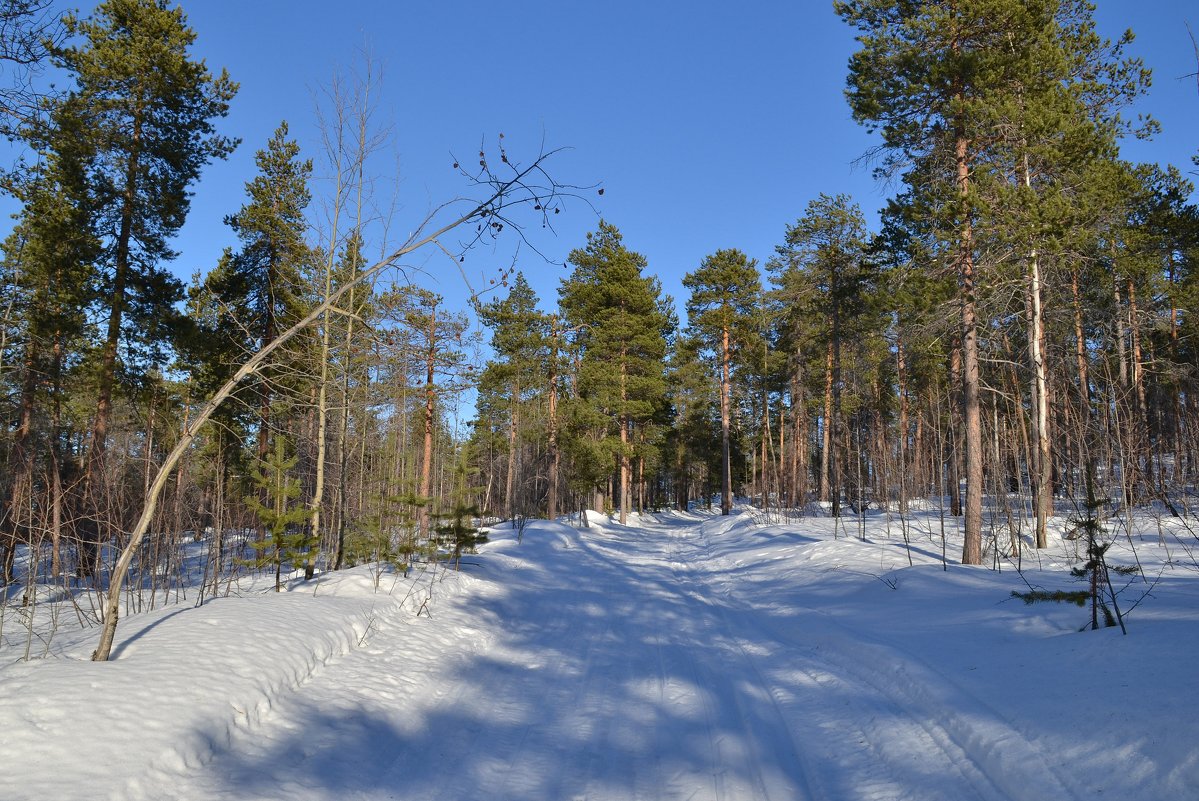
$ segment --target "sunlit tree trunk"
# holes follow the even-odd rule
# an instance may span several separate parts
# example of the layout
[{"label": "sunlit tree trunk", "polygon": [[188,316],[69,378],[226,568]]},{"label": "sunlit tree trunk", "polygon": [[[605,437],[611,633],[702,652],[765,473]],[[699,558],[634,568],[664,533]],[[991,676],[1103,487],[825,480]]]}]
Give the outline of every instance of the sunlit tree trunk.
[{"label": "sunlit tree trunk", "polygon": [[955,139],[955,160],[957,185],[961,208],[958,249],[963,369],[963,408],[965,449],[966,495],[964,507],[964,534],[962,563],[969,565],[982,564],[982,489],[983,477],[978,328],[975,291],[975,273],[973,225],[968,206],[970,187],[969,143],[960,124]]}]

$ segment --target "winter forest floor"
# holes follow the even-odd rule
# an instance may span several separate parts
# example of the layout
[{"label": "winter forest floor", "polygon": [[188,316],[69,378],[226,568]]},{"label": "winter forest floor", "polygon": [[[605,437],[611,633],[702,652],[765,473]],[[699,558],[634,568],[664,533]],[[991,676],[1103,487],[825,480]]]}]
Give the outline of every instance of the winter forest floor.
[{"label": "winter forest floor", "polygon": [[1199,648],[1199,539],[1169,519],[1151,519],[1112,546],[1112,561],[1140,561],[1147,579],[1117,579],[1129,627],[1080,632],[1090,613],[1076,606],[1013,600],[1011,590],[1081,588],[1069,574],[1079,544],[1056,537],[1039,555],[1027,549],[1021,571],[942,565],[938,515],[916,516],[910,529],[912,567],[897,519],[872,514],[864,524],[810,516],[772,525],[751,510],[726,518],[701,513],[642,516],[626,528],[593,513],[589,529],[534,520],[520,538],[505,525],[461,569],[382,576],[378,591],[368,567],[332,574],[277,595],[259,586],[197,606],[183,604],[123,619],[112,663],[89,663],[95,630],[58,634],[51,655],[30,661],[0,650],[0,799],[359,799],[531,801],[781,800],[1060,801],[1106,797],[1152,801],[1192,797],[1199,785],[1199,750],[1192,699]]}]

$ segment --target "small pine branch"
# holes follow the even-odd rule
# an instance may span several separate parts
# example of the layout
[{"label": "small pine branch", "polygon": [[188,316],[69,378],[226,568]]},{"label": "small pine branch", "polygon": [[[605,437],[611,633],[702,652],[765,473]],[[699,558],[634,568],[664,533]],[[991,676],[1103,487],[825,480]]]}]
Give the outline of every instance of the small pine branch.
[{"label": "small pine branch", "polygon": [[1071,603],[1082,608],[1092,597],[1088,591],[1069,591],[1057,590],[1053,591],[1039,590],[1031,590],[1027,592],[1012,591],[1011,596],[1023,600],[1027,606],[1038,602],[1048,602]]}]

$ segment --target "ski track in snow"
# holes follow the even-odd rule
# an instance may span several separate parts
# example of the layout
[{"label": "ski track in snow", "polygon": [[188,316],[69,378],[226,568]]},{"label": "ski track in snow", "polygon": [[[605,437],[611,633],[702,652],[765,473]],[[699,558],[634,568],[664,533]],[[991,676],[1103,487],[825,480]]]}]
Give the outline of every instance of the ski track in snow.
[{"label": "ski track in snow", "polygon": [[[816,609],[790,610],[804,614],[803,628],[790,634],[779,631],[759,609],[736,602],[727,581],[721,589],[727,600],[720,608],[723,615],[736,614],[741,641],[756,676],[763,676],[747,653],[768,653],[770,647],[785,649],[787,656],[772,655],[773,681],[761,683],[770,688],[785,720],[801,721],[801,747],[816,799],[925,799],[1007,801],[1077,798],[1049,770],[1041,756],[990,709],[974,716],[985,725],[979,731],[966,719],[979,705],[965,696],[929,698],[932,687],[943,693],[949,682],[895,648],[863,640],[861,632],[847,632]],[[700,557],[690,559],[691,564],[710,566],[715,561],[710,544],[711,536],[730,524],[718,521],[700,526]],[[1007,753],[1001,761],[990,752],[1001,749]]]},{"label": "ski track in snow", "polygon": [[1049,770],[1041,756],[997,714],[891,644],[863,640],[816,610],[788,610],[796,625],[770,612],[771,599],[730,578],[735,562],[715,554],[712,544],[733,519],[673,515],[636,529],[607,524],[579,530],[556,526],[530,530],[523,545],[498,538],[469,575],[457,576],[431,606],[432,618],[394,610],[378,619],[361,646],[329,660],[211,751],[202,765],[163,764],[127,782],[128,798],[593,801],[691,799],[698,801],[1001,801],[1081,798]]}]

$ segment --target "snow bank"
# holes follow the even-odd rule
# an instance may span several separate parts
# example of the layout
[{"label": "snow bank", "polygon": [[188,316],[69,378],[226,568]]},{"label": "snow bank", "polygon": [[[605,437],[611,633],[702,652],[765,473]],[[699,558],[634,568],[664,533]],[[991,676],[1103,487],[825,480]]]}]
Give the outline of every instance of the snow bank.
[{"label": "snow bank", "polygon": [[278,592],[260,589],[241,596],[213,599],[201,607],[173,606],[121,621],[111,662],[99,664],[89,661],[93,636],[77,636],[59,658],[6,665],[0,672],[0,748],[8,767],[0,773],[0,799],[75,798],[86,788],[112,798],[157,797],[154,788],[139,787],[139,777],[149,769],[176,772],[206,764],[214,752],[227,746],[235,729],[256,726],[279,698],[297,689],[324,666],[358,647],[374,630],[400,615],[412,616],[427,593],[418,583],[430,578],[416,573],[407,581],[384,575],[379,592],[369,568],[358,568]]}]

